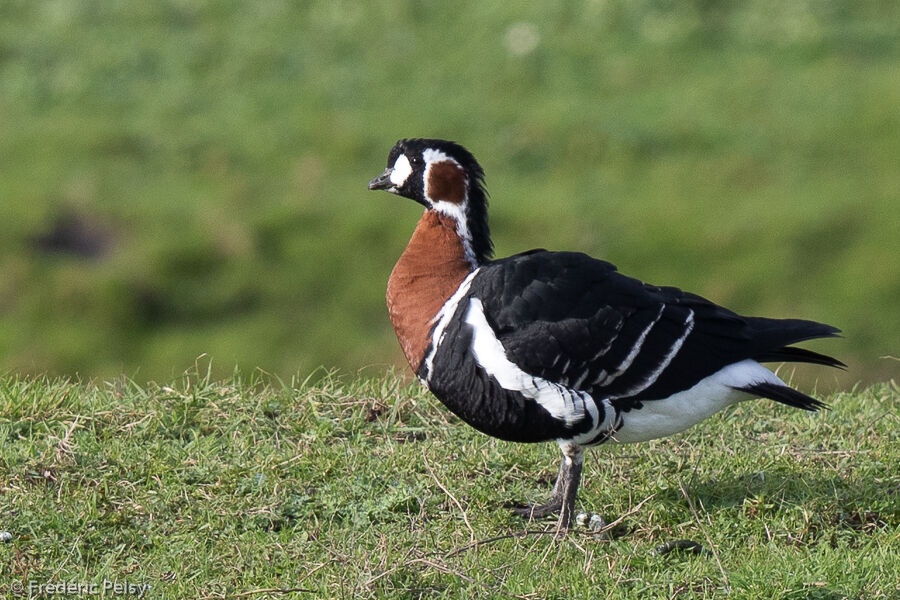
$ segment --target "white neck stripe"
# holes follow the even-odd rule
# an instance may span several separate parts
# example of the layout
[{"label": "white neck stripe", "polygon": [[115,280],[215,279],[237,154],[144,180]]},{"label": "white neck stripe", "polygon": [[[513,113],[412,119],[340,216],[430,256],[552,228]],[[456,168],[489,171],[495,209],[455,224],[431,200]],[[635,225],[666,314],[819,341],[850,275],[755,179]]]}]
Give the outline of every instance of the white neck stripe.
[{"label": "white neck stripe", "polygon": [[431,198],[428,194],[428,183],[429,173],[432,165],[442,162],[449,162],[462,169],[458,162],[441,151],[429,148],[422,153],[426,164],[423,183],[423,191],[431,209],[438,213],[454,220],[456,224],[456,232],[462,242],[466,260],[474,267],[478,266],[474,251],[472,247],[472,239],[467,220],[466,209],[468,205],[468,189],[461,203],[455,203],[439,199]]}]

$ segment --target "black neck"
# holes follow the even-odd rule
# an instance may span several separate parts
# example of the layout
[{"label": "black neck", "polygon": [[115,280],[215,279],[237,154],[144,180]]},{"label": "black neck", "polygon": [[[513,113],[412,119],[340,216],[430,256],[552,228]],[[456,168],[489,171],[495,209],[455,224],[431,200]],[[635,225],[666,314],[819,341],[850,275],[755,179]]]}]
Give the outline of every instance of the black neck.
[{"label": "black neck", "polygon": [[483,182],[483,175],[479,168],[474,178],[469,182],[468,197],[466,212],[467,225],[471,236],[471,247],[476,261],[479,265],[488,262],[493,255],[493,245],[490,234],[487,210],[488,199]]}]

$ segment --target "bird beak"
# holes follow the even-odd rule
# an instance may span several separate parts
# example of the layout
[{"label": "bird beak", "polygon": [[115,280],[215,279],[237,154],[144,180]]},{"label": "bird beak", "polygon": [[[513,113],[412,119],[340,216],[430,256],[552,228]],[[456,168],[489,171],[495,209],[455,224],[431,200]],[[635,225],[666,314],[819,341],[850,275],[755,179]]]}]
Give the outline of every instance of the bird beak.
[{"label": "bird beak", "polygon": [[388,166],[382,174],[371,180],[368,184],[368,190],[388,190],[395,185],[389,180],[393,169]]}]

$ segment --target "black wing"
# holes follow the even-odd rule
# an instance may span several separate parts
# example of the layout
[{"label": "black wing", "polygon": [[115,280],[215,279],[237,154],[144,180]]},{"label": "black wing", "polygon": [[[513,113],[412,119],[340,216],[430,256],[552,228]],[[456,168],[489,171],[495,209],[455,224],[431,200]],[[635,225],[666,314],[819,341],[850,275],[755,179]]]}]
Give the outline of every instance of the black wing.
[{"label": "black wing", "polygon": [[662,399],[690,387],[729,364],[750,358],[760,360],[794,360],[839,365],[834,359],[786,345],[807,339],[837,335],[838,330],[827,325],[804,320],[783,320],[742,317],[703,298],[674,288],[651,286],[618,273],[612,264],[578,253],[535,251],[486,264],[472,283],[471,294],[482,301],[487,318],[511,360],[525,372],[603,397],[614,399],[624,409],[643,400]]}]

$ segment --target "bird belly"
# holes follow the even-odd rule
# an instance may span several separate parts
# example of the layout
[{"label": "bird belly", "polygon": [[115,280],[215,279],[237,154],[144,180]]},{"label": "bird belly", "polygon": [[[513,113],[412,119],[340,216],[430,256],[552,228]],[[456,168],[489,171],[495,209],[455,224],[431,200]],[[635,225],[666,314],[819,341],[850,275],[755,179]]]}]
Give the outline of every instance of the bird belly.
[{"label": "bird belly", "polygon": [[719,390],[711,394],[695,395],[688,390],[661,400],[644,401],[642,409],[633,409],[621,414],[621,424],[608,440],[614,443],[630,443],[641,442],[664,437],[683,431],[747,396],[734,390]]},{"label": "bird belly", "polygon": [[755,382],[782,382],[773,373],[755,361],[745,360],[725,367],[719,371],[703,379],[692,387],[663,399],[642,401],[642,407],[620,412],[620,425],[608,440],[612,443],[630,443],[646,441],[671,435],[685,430],[729,406],[743,400],[751,398],[750,394],[734,389]]}]

